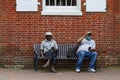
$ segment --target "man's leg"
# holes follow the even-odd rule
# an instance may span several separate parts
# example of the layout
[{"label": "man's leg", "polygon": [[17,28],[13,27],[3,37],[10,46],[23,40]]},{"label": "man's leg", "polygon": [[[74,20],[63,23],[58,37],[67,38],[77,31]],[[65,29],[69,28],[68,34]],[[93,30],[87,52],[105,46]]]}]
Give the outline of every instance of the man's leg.
[{"label": "man's leg", "polygon": [[47,61],[42,67],[46,68],[47,67],[50,65],[50,62],[52,58],[52,55],[50,53],[46,52],[45,55],[48,60]]},{"label": "man's leg", "polygon": [[55,55],[57,54],[53,53],[52,56],[52,60],[51,58],[50,63],[51,71],[55,73],[58,71],[55,70],[55,66],[54,66],[56,62],[55,59]]},{"label": "man's leg", "polygon": [[95,52],[91,52],[90,55],[91,60],[90,61],[89,69],[95,69],[95,65],[97,57],[97,53]]},{"label": "man's leg", "polygon": [[97,57],[97,53],[95,52],[90,52],[88,56],[90,59],[89,70],[88,71],[92,72],[96,72],[95,67]]},{"label": "man's leg", "polygon": [[41,67],[45,67],[44,68],[49,66],[50,64],[50,60],[48,58],[47,62]]},{"label": "man's leg", "polygon": [[84,51],[79,51],[77,54],[78,57],[76,67],[76,72],[81,72],[79,71],[83,62],[86,52]]}]

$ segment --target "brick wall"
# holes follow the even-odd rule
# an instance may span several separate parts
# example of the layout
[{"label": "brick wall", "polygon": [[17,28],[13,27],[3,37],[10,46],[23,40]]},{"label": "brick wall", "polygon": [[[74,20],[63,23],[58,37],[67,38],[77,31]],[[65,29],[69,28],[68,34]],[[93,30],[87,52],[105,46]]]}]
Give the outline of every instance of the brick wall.
[{"label": "brick wall", "polygon": [[[39,11],[37,12],[16,12],[15,9],[15,1],[17,0],[0,0],[0,64],[3,65],[9,66],[10,65],[23,65],[23,67],[33,67],[33,44],[36,43],[40,43],[44,38],[44,33],[47,31],[51,31],[54,35],[55,38],[58,43],[75,43],[77,39],[81,37],[85,32],[89,30],[93,32],[93,36],[96,41],[98,54],[99,55],[97,63],[98,66],[106,66],[119,65],[120,59],[119,61],[120,55],[120,39],[119,41],[120,35],[119,37],[120,31],[120,1],[118,0],[107,0],[107,12],[103,13],[86,13],[85,10],[85,6],[83,6],[84,1],[86,0],[82,0],[82,9],[83,15],[78,17],[79,16],[42,16],[41,13],[41,6],[39,6]],[[42,0],[38,0],[41,2],[42,4]]]},{"label": "brick wall", "polygon": [[115,4],[114,11],[115,17],[114,28],[115,26],[114,31],[114,40],[115,44],[114,46],[114,50],[116,53],[117,58],[118,56],[119,66],[120,64],[120,39],[119,41],[120,37],[120,34],[119,36],[120,32],[120,0],[116,0],[115,2],[114,0],[114,6]]}]

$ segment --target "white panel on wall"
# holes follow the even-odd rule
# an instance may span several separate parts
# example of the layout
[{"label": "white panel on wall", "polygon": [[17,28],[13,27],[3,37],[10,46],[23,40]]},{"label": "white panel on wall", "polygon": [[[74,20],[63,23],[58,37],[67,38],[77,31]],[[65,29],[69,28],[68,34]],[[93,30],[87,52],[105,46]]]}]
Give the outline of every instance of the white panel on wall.
[{"label": "white panel on wall", "polygon": [[38,0],[16,0],[16,11],[38,11]]},{"label": "white panel on wall", "polygon": [[106,0],[86,0],[86,12],[106,12]]}]

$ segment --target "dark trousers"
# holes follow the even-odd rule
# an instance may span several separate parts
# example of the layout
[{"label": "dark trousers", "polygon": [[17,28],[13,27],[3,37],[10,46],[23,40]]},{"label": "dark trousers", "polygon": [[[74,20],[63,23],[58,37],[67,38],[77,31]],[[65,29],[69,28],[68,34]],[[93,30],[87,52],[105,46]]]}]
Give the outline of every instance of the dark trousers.
[{"label": "dark trousers", "polygon": [[45,55],[48,60],[50,60],[50,64],[53,65],[56,63],[55,57],[56,57],[57,52],[52,50],[51,50],[47,52],[46,51]]}]

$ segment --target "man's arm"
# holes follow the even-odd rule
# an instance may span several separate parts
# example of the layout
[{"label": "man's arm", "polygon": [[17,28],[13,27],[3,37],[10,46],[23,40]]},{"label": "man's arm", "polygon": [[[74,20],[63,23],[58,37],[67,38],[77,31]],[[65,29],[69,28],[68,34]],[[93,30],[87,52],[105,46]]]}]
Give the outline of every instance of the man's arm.
[{"label": "man's arm", "polygon": [[42,40],[40,50],[41,58],[44,58],[44,47],[43,46],[44,42]]},{"label": "man's arm", "polygon": [[57,50],[58,50],[58,46],[56,41],[54,41],[54,49]]},{"label": "man's arm", "polygon": [[96,45],[95,41],[93,41],[93,44],[92,47],[88,50],[92,52],[96,51]]},{"label": "man's arm", "polygon": [[44,51],[42,49],[40,53],[41,53],[41,58],[44,58]]},{"label": "man's arm", "polygon": [[82,40],[87,36],[87,33],[84,33],[86,34],[77,40],[77,44],[81,44]]},{"label": "man's arm", "polygon": [[92,52],[96,51],[96,49],[90,49],[91,53]]}]

